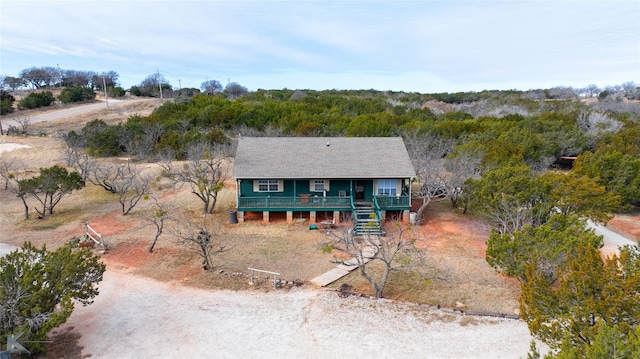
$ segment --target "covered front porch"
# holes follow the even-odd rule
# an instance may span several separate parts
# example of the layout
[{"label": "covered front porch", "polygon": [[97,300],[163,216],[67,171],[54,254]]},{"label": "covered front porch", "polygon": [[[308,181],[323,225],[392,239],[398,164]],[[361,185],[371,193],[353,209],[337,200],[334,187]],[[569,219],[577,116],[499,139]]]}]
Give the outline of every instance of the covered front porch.
[{"label": "covered front porch", "polygon": [[410,195],[386,196],[373,196],[372,201],[356,201],[350,196],[309,196],[304,195],[293,197],[272,196],[262,197],[238,197],[237,217],[239,222],[244,222],[245,213],[261,213],[263,223],[269,223],[271,213],[285,213],[287,223],[292,223],[296,217],[303,218],[311,223],[326,222],[339,223],[346,212],[350,217],[360,207],[370,207],[377,213],[377,217],[382,221],[386,216],[386,212],[398,212],[403,220],[409,221]]}]

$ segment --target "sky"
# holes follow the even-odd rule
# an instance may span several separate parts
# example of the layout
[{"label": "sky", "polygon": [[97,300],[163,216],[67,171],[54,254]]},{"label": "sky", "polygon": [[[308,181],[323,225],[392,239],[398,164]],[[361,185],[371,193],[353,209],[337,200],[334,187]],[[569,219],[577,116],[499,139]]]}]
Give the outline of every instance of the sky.
[{"label": "sky", "polygon": [[252,91],[259,89],[369,89],[427,93],[468,91],[545,89],[560,86],[580,88],[593,84],[602,87],[630,82],[640,83],[640,1],[513,0],[383,1],[370,0],[308,1],[265,0],[137,1],[90,0],[60,1],[0,0],[0,75],[18,76],[22,69],[48,66],[62,69],[118,73],[120,85],[125,88],[139,84],[149,75],[159,72],[174,88],[199,87],[205,80],[218,80],[223,85],[236,82]]}]

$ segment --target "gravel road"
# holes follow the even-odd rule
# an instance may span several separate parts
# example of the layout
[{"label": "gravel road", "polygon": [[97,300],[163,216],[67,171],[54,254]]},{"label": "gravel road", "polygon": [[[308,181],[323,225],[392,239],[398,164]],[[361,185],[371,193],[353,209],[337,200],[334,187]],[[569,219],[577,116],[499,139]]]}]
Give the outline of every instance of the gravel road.
[{"label": "gravel road", "polygon": [[[35,123],[52,121],[77,116],[90,111],[106,108],[107,104],[104,100],[98,100],[101,102],[72,107],[43,113],[38,115],[28,116],[29,121],[31,124]],[[108,99],[109,108],[117,107],[131,102],[129,99],[129,101],[114,99]],[[20,126],[15,120],[9,120],[7,121],[2,121],[2,126],[5,130],[10,126]],[[19,115],[13,115],[13,118],[20,117]],[[137,99],[132,101],[138,101]]]}]

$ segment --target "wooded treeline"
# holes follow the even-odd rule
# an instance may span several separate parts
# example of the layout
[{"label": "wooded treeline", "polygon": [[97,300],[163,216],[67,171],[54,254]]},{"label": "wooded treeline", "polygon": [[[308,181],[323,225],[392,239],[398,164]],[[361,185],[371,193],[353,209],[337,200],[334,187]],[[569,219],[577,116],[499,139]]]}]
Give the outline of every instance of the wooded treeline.
[{"label": "wooded treeline", "polygon": [[358,91],[344,91],[260,90],[232,100],[224,95],[198,95],[179,103],[168,101],[148,116],[133,116],[118,125],[110,126],[98,119],[88,123],[79,133],[71,132],[68,137],[87,148],[92,155],[111,156],[123,153],[154,161],[156,156],[169,150],[179,158],[185,158],[188,148],[203,141],[211,145],[227,143],[235,136],[403,136],[410,151],[417,141],[446,141],[449,145],[440,156],[450,158],[472,154],[479,157],[478,171],[482,173],[508,164],[522,163],[537,171],[570,165],[569,157],[577,157],[576,168],[622,197],[622,210],[629,210],[640,203],[640,103],[621,96],[587,100],[575,99],[547,99],[544,91],[540,91],[541,99],[534,99],[531,92],[505,91],[486,91],[477,93],[443,94],[423,94],[366,90]]}]

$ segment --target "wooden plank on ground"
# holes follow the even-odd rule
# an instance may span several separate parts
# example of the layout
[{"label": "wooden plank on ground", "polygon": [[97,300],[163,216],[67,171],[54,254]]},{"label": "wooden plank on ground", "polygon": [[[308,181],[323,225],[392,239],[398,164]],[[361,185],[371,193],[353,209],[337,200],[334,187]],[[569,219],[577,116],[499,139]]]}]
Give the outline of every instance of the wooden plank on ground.
[{"label": "wooden plank on ground", "polygon": [[[325,273],[317,277],[313,278],[310,282],[315,285],[323,287],[345,276],[358,267],[358,261],[355,257],[348,260]],[[363,253],[364,259],[364,263],[369,262],[372,257],[377,253],[377,248],[371,246],[363,249]]]},{"label": "wooden plank on ground", "polygon": [[349,274],[350,270],[346,270],[342,268],[336,267],[311,280],[311,283],[318,286],[323,287]]}]

